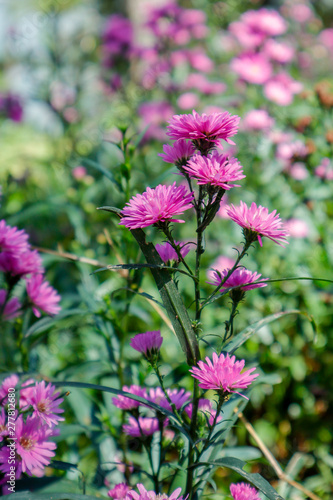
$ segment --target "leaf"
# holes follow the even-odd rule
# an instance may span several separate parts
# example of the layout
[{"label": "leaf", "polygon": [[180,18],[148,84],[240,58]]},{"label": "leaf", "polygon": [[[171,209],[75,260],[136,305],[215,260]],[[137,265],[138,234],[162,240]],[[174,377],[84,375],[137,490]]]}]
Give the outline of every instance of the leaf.
[{"label": "leaf", "polygon": [[247,462],[231,457],[226,457],[217,460],[205,462],[200,463],[195,465],[196,467],[200,466],[204,466],[223,467],[228,468],[236,472],[240,475],[247,481],[251,482],[252,484],[269,498],[269,500],[284,500],[269,483],[266,479],[263,478],[260,474],[256,473],[249,473],[243,470],[243,469]]},{"label": "leaf", "polygon": [[175,268],[171,266],[167,266],[163,263],[159,265],[153,264],[143,263],[145,264],[136,263],[132,263],[134,264],[121,264],[109,265],[105,267],[97,269],[90,274],[93,274],[108,270],[112,270],[116,271],[121,269],[132,270],[136,270],[146,268],[153,269],[151,268],[170,270],[174,272],[178,272],[186,275],[192,278],[190,274],[185,271],[181,269]]},{"label": "leaf", "polygon": [[232,354],[243,344],[252,336],[264,326],[280,318],[289,314],[305,314],[299,310],[290,310],[276,313],[268,316],[249,326],[237,335],[229,342],[223,348],[222,352],[227,352]]},{"label": "leaf", "polygon": [[99,171],[113,183],[117,186],[120,191],[123,192],[123,189],[121,185],[114,177],[112,173],[104,168],[103,166],[96,162],[92,160],[85,158],[81,159],[81,163],[86,166],[91,167]]},{"label": "leaf", "polygon": [[102,496],[98,497],[93,496],[89,495],[80,494],[62,493],[32,493],[28,491],[15,493],[10,495],[10,498],[14,500],[101,500]]},{"label": "leaf", "polygon": [[120,215],[122,210],[116,207],[106,206],[102,206],[104,207],[98,207],[97,210],[102,210],[110,212],[115,214],[119,216],[120,219],[121,217]]},{"label": "leaf", "polygon": [[84,315],[90,312],[85,310],[79,309],[72,309],[70,310],[66,310],[62,311],[54,317],[49,317],[43,318],[35,322],[27,331],[24,336],[25,338],[29,337],[34,334],[38,334],[43,332],[64,318],[77,315]]},{"label": "leaf", "polygon": [[93,384],[84,383],[72,381],[52,381],[51,383],[56,387],[69,387],[82,388],[101,391],[107,392],[116,395],[121,395],[140,402],[149,407],[165,415],[172,420],[172,425],[182,432],[187,438],[191,442],[193,441],[187,432],[181,424],[176,416],[170,411],[146,399],[130,393],[117,389],[109,387]]}]

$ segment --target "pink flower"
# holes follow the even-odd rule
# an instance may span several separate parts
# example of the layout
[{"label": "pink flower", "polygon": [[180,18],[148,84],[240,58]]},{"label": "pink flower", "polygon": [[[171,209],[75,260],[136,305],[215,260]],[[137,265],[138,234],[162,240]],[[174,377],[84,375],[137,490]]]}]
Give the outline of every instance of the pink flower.
[{"label": "pink flower", "polygon": [[226,194],[224,194],[222,199],[220,203],[220,207],[216,215],[220,218],[225,219],[229,219],[229,217],[226,212],[228,207],[228,195]]},{"label": "pink flower", "polygon": [[85,167],[83,166],[77,166],[72,170],[72,174],[73,176],[76,180],[80,180],[84,178],[87,174],[87,171]]},{"label": "pink flower", "polygon": [[[237,287],[245,291],[253,289],[268,286],[263,283],[256,283],[256,281],[261,281],[269,278],[261,278],[261,274],[254,272],[254,273],[242,267],[235,269],[235,270],[222,286],[220,291],[223,291],[223,289]],[[217,271],[213,272],[212,280],[209,284],[219,286],[228,273],[230,269],[225,269],[218,272]],[[243,286],[248,284],[250,286]]]},{"label": "pink flower", "polygon": [[[212,408],[212,404],[210,400],[206,399],[199,399],[198,410],[204,414],[208,417],[209,417],[209,425],[213,425],[216,414],[216,411]],[[185,407],[185,411],[190,419],[192,418],[193,406],[192,402],[190,404]],[[218,416],[216,420],[216,423],[222,421],[222,416]]]},{"label": "pink flower", "polygon": [[[117,397],[112,398],[112,403],[119,408],[123,410],[131,410],[137,408],[142,404],[140,402],[122,395],[118,395]],[[147,397],[145,389],[139,386],[135,385],[129,386],[122,386],[122,390],[129,393],[143,398]]]},{"label": "pink flower", "polygon": [[128,423],[123,425],[123,432],[133,437],[149,436],[153,434],[159,430],[159,419],[152,417],[139,417],[138,420],[131,416],[130,415]]},{"label": "pink flower", "polygon": [[[191,396],[191,392],[187,392],[183,389],[177,390],[179,389],[167,389],[167,393],[171,401],[175,406],[179,410],[184,404],[188,402]],[[171,406],[166,397],[162,389],[158,387],[159,388],[151,388],[147,393],[147,399],[172,412]]]},{"label": "pink flower", "polygon": [[277,36],[282,34],[287,30],[287,25],[285,21],[277,11],[270,9],[262,8],[258,10],[248,10],[241,16],[241,20],[248,26],[252,28],[256,32],[258,32],[267,36]]},{"label": "pink flower", "polygon": [[57,424],[65,419],[57,415],[65,411],[58,406],[64,401],[60,396],[60,392],[56,392],[56,388],[50,382],[46,387],[45,381],[41,381],[39,384],[37,381],[32,393],[29,403],[34,408],[33,416],[40,418],[43,421],[50,427]]},{"label": "pink flower", "polygon": [[193,192],[188,192],[185,186],[176,186],[176,181],[170,186],[163,185],[158,185],[155,189],[148,188],[143,194],[139,194],[133,197],[126,205],[122,211],[123,218],[119,224],[131,229],[143,228],[155,224],[173,222],[185,222],[182,220],[174,219],[173,217],[182,213],[186,210],[192,208]]},{"label": "pink flower", "polygon": [[191,65],[195,70],[207,73],[211,72],[214,68],[214,63],[207,55],[203,49],[199,48],[197,49],[192,49],[187,51],[189,61]]},{"label": "pink flower", "polygon": [[7,415],[5,411],[4,406],[2,406],[0,414],[0,443],[2,442],[4,437],[8,435],[7,422]]},{"label": "pink flower", "polygon": [[323,30],[322,30],[319,35],[319,39],[322,44],[325,45],[331,52],[333,49],[333,28],[328,28]]},{"label": "pink flower", "polygon": [[285,227],[291,237],[296,238],[306,238],[309,234],[309,228],[306,222],[300,219],[294,218],[293,218],[286,221],[285,222]]},{"label": "pink flower", "polygon": [[123,500],[126,498],[127,494],[131,489],[126,483],[119,483],[111,490],[108,491],[108,496],[114,499],[115,500]]},{"label": "pink flower", "polygon": [[198,95],[192,92],[187,92],[180,95],[177,100],[177,104],[180,109],[185,110],[192,109],[198,105],[199,103],[199,99]]},{"label": "pink flower", "polygon": [[243,125],[244,129],[258,131],[272,128],[274,124],[274,118],[270,117],[266,110],[260,109],[255,109],[250,111],[244,116]]},{"label": "pink flower", "polygon": [[55,442],[48,442],[48,435],[44,427],[42,427],[39,418],[28,416],[26,422],[24,423],[22,415],[17,418],[15,425],[16,445],[16,452],[22,460],[22,471],[30,475],[31,475],[33,469],[44,469],[44,467],[50,463],[50,458],[55,455],[54,451],[56,447]]},{"label": "pink flower", "polygon": [[1,219],[0,224],[0,251],[8,251],[17,254],[21,253],[25,251],[29,248],[27,240],[28,240],[28,236],[24,230],[19,230],[15,227],[7,226],[5,221]]},{"label": "pink flower", "polygon": [[13,374],[3,380],[1,385],[0,388],[0,405],[5,405],[7,401],[9,390],[10,389],[15,388],[19,381],[19,379],[17,375]]},{"label": "pink flower", "polygon": [[276,211],[269,213],[267,208],[261,206],[257,207],[256,203],[252,203],[250,209],[242,200],[239,206],[230,205],[227,210],[228,216],[245,230],[245,235],[249,235],[252,239],[257,238],[261,247],[262,243],[261,237],[266,237],[280,245],[283,246],[281,242],[288,243],[286,239],[288,235],[283,226],[282,221]]},{"label": "pink flower", "polygon": [[[20,315],[21,313],[20,311],[21,305],[19,301],[16,297],[12,297],[6,304],[2,313],[2,315],[4,320],[10,320]],[[2,307],[6,299],[7,293],[5,290],[0,290],[0,310],[2,310]]]},{"label": "pink flower", "polygon": [[231,269],[234,265],[235,264],[235,260],[229,257],[225,256],[219,256],[214,262],[211,267],[212,268],[207,271],[207,275],[208,279],[213,280],[215,275],[217,269],[220,272]]},{"label": "pink flower", "polygon": [[189,139],[196,142],[202,140],[208,141],[215,145],[220,145],[220,138],[232,144],[234,143],[229,138],[237,133],[240,118],[235,115],[231,115],[227,112],[219,113],[214,113],[210,115],[203,114],[200,116],[197,112],[193,110],[192,114],[184,115],[174,115],[169,122],[167,135],[173,139]]},{"label": "pink flower", "polygon": [[14,276],[24,276],[28,274],[33,274],[42,273],[43,271],[42,261],[37,251],[27,250],[19,254],[10,252],[4,252],[0,253],[0,270],[6,273],[9,273]]},{"label": "pink flower", "polygon": [[229,353],[225,356],[221,353],[219,357],[216,353],[213,353],[213,364],[207,356],[206,358],[206,363],[202,361],[198,361],[198,366],[194,366],[190,371],[193,377],[199,380],[199,386],[204,389],[210,390],[213,389],[225,392],[240,394],[233,389],[243,389],[248,387],[259,374],[254,374],[250,375],[256,368],[252,368],[242,373],[246,361],[242,360],[237,362],[235,356],[229,357]]},{"label": "pink flower", "polygon": [[[149,126],[145,134],[145,139],[153,138],[159,140],[165,140],[165,129],[160,127],[160,125],[165,123],[172,115],[174,111],[170,103],[166,101],[153,101],[151,102],[145,102],[139,106],[138,111],[139,116],[142,118],[142,124],[143,128]],[[145,86],[149,88],[151,86],[151,82],[147,82]],[[151,72],[145,76],[152,78]]]},{"label": "pink flower", "polygon": [[323,158],[320,165],[316,167],[314,173],[316,176],[326,180],[333,180],[333,167],[331,163],[329,158]]},{"label": "pink flower", "polygon": [[32,304],[32,309],[36,317],[40,317],[41,315],[40,310],[50,315],[54,315],[58,314],[61,308],[58,304],[61,298],[53,288],[49,284],[47,281],[43,281],[43,277],[41,274],[37,274],[28,279],[27,280],[27,293]]},{"label": "pink flower", "polygon": [[290,176],[297,180],[302,180],[306,179],[309,175],[309,173],[307,169],[305,164],[301,162],[296,162],[288,167],[287,170]]},{"label": "pink flower", "polygon": [[128,494],[129,498],[135,500],[183,500],[183,496],[180,496],[181,490],[181,488],[178,488],[169,496],[165,494],[160,494],[156,493],[153,491],[147,491],[143,485],[141,484],[137,484],[137,487],[140,493],[138,493],[133,490],[131,490]]},{"label": "pink flower", "polygon": [[273,39],[266,40],[264,47],[264,53],[268,58],[281,64],[285,64],[291,62],[293,58],[295,53],[294,48],[287,44],[278,42]]},{"label": "pink flower", "polygon": [[226,88],[225,84],[221,82],[214,82],[208,81],[205,75],[198,73],[191,73],[188,77],[186,83],[186,88],[190,89],[193,88],[198,90],[202,93],[209,95],[210,94],[218,94],[224,92]]},{"label": "pink flower", "polygon": [[276,152],[276,157],[283,160],[290,160],[293,158],[302,158],[308,155],[308,149],[304,143],[300,140],[295,140],[297,141],[286,142],[278,144]]},{"label": "pink flower", "polygon": [[177,141],[172,145],[163,145],[163,149],[164,153],[159,153],[158,156],[162,157],[165,162],[174,164],[178,165],[182,165],[186,163],[195,153],[195,148],[192,143],[183,139]]},{"label": "pink flower", "polygon": [[[21,478],[22,472],[22,462],[19,457],[15,452],[14,457],[14,463],[10,462],[13,460],[12,449],[7,446],[3,446],[0,450],[0,471],[5,475],[11,472],[11,467],[15,467],[15,479],[17,480]],[[6,482],[5,478],[0,481],[0,485]],[[3,495],[5,495],[4,486],[3,487]],[[10,495],[10,490],[6,493]],[[16,449],[16,445],[15,447],[14,449]]]},{"label": "pink flower", "polygon": [[132,348],[143,354],[147,357],[151,357],[152,355],[156,355],[159,351],[163,341],[160,331],[149,331],[145,333],[139,334],[132,338],[130,344]]},{"label": "pink flower", "polygon": [[234,483],[230,485],[230,491],[234,500],[260,500],[260,497],[257,490],[249,485],[250,484],[242,483],[238,483],[236,484]]},{"label": "pink flower", "polygon": [[[176,252],[169,242],[166,242],[162,244],[156,244],[155,247],[159,255],[165,264],[175,262],[179,262],[179,258]],[[190,243],[183,243],[175,241],[175,243],[180,249],[180,253],[184,259],[190,250]]]},{"label": "pink flower", "polygon": [[291,104],[293,100],[293,95],[298,93],[302,91],[303,87],[301,83],[297,81],[292,79],[287,73],[280,73],[276,75],[265,84],[264,90],[264,94],[266,98],[280,105],[285,106]]},{"label": "pink flower", "polygon": [[243,54],[236,58],[231,61],[231,70],[235,72],[241,79],[249,83],[263,85],[269,80],[272,75],[272,67],[270,63],[264,55],[257,53],[251,54]]},{"label": "pink flower", "polygon": [[205,185],[209,184],[213,186],[221,188],[225,190],[229,190],[233,187],[240,187],[240,185],[233,183],[246,177],[243,173],[242,167],[236,158],[230,158],[225,154],[220,154],[216,151],[214,151],[207,156],[202,156],[198,154],[192,157],[187,164],[183,166],[183,170],[188,173],[189,177],[196,179],[199,185]]}]

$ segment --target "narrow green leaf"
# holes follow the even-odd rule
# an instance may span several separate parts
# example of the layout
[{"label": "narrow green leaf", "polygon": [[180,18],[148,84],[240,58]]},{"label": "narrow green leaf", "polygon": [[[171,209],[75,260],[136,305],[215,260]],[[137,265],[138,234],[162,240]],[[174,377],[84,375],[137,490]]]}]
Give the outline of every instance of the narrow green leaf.
[{"label": "narrow green leaf", "polygon": [[195,467],[204,466],[213,466],[214,468],[223,467],[230,469],[236,472],[244,478],[245,480],[250,482],[258,489],[263,493],[264,493],[269,500],[284,500],[269,483],[266,479],[263,478],[260,474],[256,473],[249,473],[243,470],[243,469],[246,464],[245,462],[236,458],[230,457],[226,457],[217,460],[205,462],[200,463],[195,465]]},{"label": "narrow green leaf", "polygon": [[120,218],[121,209],[120,209],[116,207],[106,206],[102,206],[104,207],[98,207],[97,210],[102,210],[110,212],[115,214],[119,216]]},{"label": "narrow green leaf", "polygon": [[68,387],[81,388],[101,391],[110,393],[116,395],[121,395],[140,402],[145,405],[165,415],[172,420],[172,425],[182,432],[188,439],[192,442],[192,441],[185,428],[181,424],[176,416],[170,411],[146,399],[130,393],[123,391],[122,390],[100,385],[85,383],[70,381],[52,381],[52,384],[57,387]]},{"label": "narrow green leaf", "polygon": [[81,163],[86,166],[91,167],[99,171],[113,183],[117,186],[120,191],[123,192],[123,189],[120,183],[114,178],[113,174],[98,163],[92,160],[85,158],[81,159]]},{"label": "narrow green leaf", "polygon": [[303,312],[295,309],[296,310],[291,310],[279,312],[268,316],[249,326],[237,335],[229,342],[224,347],[222,352],[227,352],[232,354],[243,344],[252,336],[264,326],[280,318],[290,314],[303,314]]},{"label": "narrow green leaf", "polygon": [[163,269],[168,270],[174,272],[178,272],[182,274],[186,275],[193,279],[193,278],[190,274],[185,271],[181,269],[175,268],[171,266],[167,266],[163,263],[159,265],[146,263],[135,263],[131,264],[121,264],[109,265],[105,267],[97,269],[90,274],[93,274],[108,270],[112,270],[116,271],[120,269],[136,270],[146,268],[153,269],[151,268],[159,269]]},{"label": "narrow green leaf", "polygon": [[34,334],[38,334],[43,332],[64,318],[77,315],[84,315],[90,312],[85,310],[79,309],[72,309],[70,310],[66,310],[62,311],[57,315],[53,317],[49,317],[43,318],[34,323],[27,331],[25,335],[25,338],[29,337]]}]

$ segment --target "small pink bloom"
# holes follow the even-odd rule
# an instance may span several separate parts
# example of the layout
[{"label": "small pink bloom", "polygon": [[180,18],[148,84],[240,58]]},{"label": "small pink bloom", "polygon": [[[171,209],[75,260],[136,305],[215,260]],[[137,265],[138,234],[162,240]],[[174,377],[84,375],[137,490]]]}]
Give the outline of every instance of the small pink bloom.
[{"label": "small pink bloom", "polygon": [[77,166],[72,170],[72,174],[75,179],[80,180],[86,176],[87,172],[86,168],[83,166]]},{"label": "small pink bloom", "polygon": [[276,157],[283,160],[290,160],[293,158],[302,158],[308,156],[308,150],[305,144],[301,140],[296,140],[296,141],[281,143],[277,146]]},{"label": "small pink bloom", "polygon": [[58,304],[61,299],[56,290],[51,287],[47,281],[43,281],[43,275],[37,274],[28,279],[27,280],[27,293],[32,304],[32,309],[36,317],[40,317],[41,315],[40,310],[50,315],[54,315],[58,314],[61,308]]},{"label": "small pink bloom", "polygon": [[277,62],[281,64],[286,64],[292,61],[295,54],[294,48],[284,43],[278,42],[273,39],[266,40],[264,47],[264,52],[266,56],[272,60]]},{"label": "small pink bloom", "polygon": [[303,87],[301,83],[297,81],[292,79],[287,73],[279,73],[269,80],[265,85],[264,90],[264,94],[266,98],[282,106],[286,106],[292,103],[294,94],[297,94],[302,91]]},{"label": "small pink bloom", "polygon": [[230,491],[232,496],[234,500],[261,500],[257,490],[249,485],[250,484],[242,483],[238,483],[236,484],[234,483],[230,485]]},{"label": "small pink bloom", "polygon": [[27,251],[29,247],[28,242],[28,237],[27,233],[23,230],[19,230],[15,227],[8,226],[4,220],[0,220],[0,251],[6,251],[11,252],[14,254],[19,254]]},{"label": "small pink bloom", "polygon": [[24,423],[22,415],[17,418],[15,425],[16,445],[16,452],[19,456],[22,462],[22,471],[30,475],[31,475],[33,469],[44,469],[44,467],[50,463],[50,459],[55,455],[54,451],[56,447],[55,442],[49,442],[47,433],[44,427],[40,425],[40,420],[35,417],[28,416],[26,422]]},{"label": "small pink bloom", "polygon": [[290,6],[290,17],[297,22],[301,23],[305,23],[310,21],[313,17],[313,15],[312,11],[309,6],[301,3],[293,5]]},{"label": "small pink bloom", "polygon": [[173,145],[163,145],[163,149],[164,153],[159,153],[158,156],[162,157],[165,162],[174,164],[178,165],[182,165],[186,163],[195,153],[195,148],[191,142],[183,139],[175,141]]},{"label": "small pink bloom", "polygon": [[[213,409],[211,401],[207,399],[199,399],[198,410],[204,414],[208,417],[209,417],[209,425],[213,425],[216,414],[216,411]],[[192,403],[185,407],[185,411],[191,420],[192,417],[193,407]],[[222,421],[222,416],[218,416],[216,420],[216,423]]]},{"label": "small pink bloom", "polygon": [[[254,272],[254,273],[242,267],[235,270],[222,286],[220,290],[222,291],[227,288],[239,287],[240,289],[245,291],[253,289],[268,286],[263,283],[255,283],[258,281],[266,280],[269,278],[261,278],[261,274]],[[208,283],[215,286],[219,286],[224,278],[226,277],[230,269],[225,269],[218,272],[217,271],[213,272],[212,282]]]},{"label": "small pink bloom", "polygon": [[274,126],[274,118],[270,117],[266,110],[259,109],[255,109],[248,112],[244,117],[243,126],[245,130],[252,130],[256,131],[270,129]]},{"label": "small pink bloom", "polygon": [[[179,262],[179,258],[176,252],[169,242],[166,242],[162,244],[156,244],[155,247],[159,255],[165,264],[175,262]],[[190,243],[183,243],[175,241],[175,244],[180,247],[180,252],[183,258],[189,253],[190,249]]]},{"label": "small pink bloom", "polygon": [[[191,397],[191,393],[186,391],[183,389],[177,390],[179,389],[167,389],[168,396],[177,409],[178,410],[188,402]],[[157,387],[158,388],[151,388],[147,393],[147,399],[164,408],[172,412],[172,408],[165,395],[161,388]]]},{"label": "small pink bloom", "polygon": [[177,104],[179,108],[183,110],[192,109],[198,105],[199,103],[199,99],[198,95],[192,92],[188,92],[181,94],[177,100]]},{"label": "small pink bloom", "polygon": [[149,436],[153,434],[159,430],[159,420],[154,417],[139,417],[138,420],[131,416],[130,415],[128,423],[123,425],[123,432],[133,437]]},{"label": "small pink bloom", "polygon": [[175,115],[169,122],[167,135],[173,139],[189,139],[193,141],[204,140],[210,141],[216,145],[220,144],[220,138],[231,143],[233,142],[229,138],[237,133],[240,118],[227,112],[219,113],[214,113],[209,115],[203,114],[200,116],[197,112],[193,110],[192,114],[184,115]]},{"label": "small pink bloom", "polygon": [[329,158],[323,158],[320,165],[316,167],[314,172],[316,176],[321,178],[325,180],[333,180],[333,166],[331,163]]},{"label": "small pink bloom", "polygon": [[276,211],[269,213],[267,208],[260,206],[262,205],[257,206],[253,201],[250,208],[242,201],[241,201],[239,206],[234,206],[232,203],[228,208],[227,212],[230,218],[246,230],[249,231],[258,238],[260,246],[262,246],[262,242],[261,237],[267,237],[283,247],[282,243],[288,243],[286,238],[288,235],[283,226],[282,221]]},{"label": "small pink bloom", "polygon": [[277,36],[283,34],[287,29],[287,24],[281,15],[275,10],[271,9],[262,8],[258,10],[248,10],[241,16],[241,20],[255,31],[268,36]]},{"label": "small pink bloom", "polygon": [[131,347],[146,356],[156,355],[159,351],[163,341],[160,331],[149,331],[141,334],[137,334],[134,338],[132,338],[130,343]]},{"label": "small pink bloom", "polygon": [[143,228],[155,224],[170,222],[185,222],[182,220],[172,218],[180,214],[192,207],[193,193],[187,191],[186,186],[176,186],[176,181],[170,186],[163,185],[158,185],[155,189],[148,188],[143,194],[139,194],[133,197],[126,205],[122,211],[123,218],[119,224],[131,229]]},{"label": "small pink bloom", "polygon": [[42,260],[37,251],[35,250],[25,250],[27,251],[18,254],[10,252],[0,252],[0,270],[13,276],[21,277],[25,276],[29,274],[35,274],[43,272]]},{"label": "small pink bloom", "polygon": [[129,498],[135,500],[183,500],[183,496],[180,496],[181,492],[181,488],[178,488],[169,496],[165,494],[160,494],[156,493],[153,491],[147,491],[143,485],[141,484],[137,484],[137,487],[139,491],[139,493],[138,493],[133,490],[131,490],[128,494]]},{"label": "small pink bloom", "polygon": [[261,85],[265,84],[269,80],[272,75],[272,67],[270,63],[264,55],[257,53],[252,54],[243,54],[236,58],[231,61],[231,70],[235,72],[241,79],[249,83]]},{"label": "small pink bloom", "polygon": [[215,275],[217,269],[220,272],[231,269],[234,265],[235,264],[235,260],[229,257],[225,256],[219,256],[214,262],[211,267],[212,268],[207,271],[207,277],[209,280],[213,280]]},{"label": "small pink bloom", "polygon": [[112,489],[108,491],[108,496],[114,499],[115,500],[123,500],[126,498],[127,494],[131,489],[126,483],[119,483]]},{"label": "small pink bloom", "polygon": [[[112,398],[112,403],[119,408],[123,410],[131,410],[139,407],[142,403],[133,399],[127,397],[122,395],[118,395],[117,397]],[[147,397],[145,389],[139,386],[135,385],[129,386],[122,386],[122,390],[129,393],[143,398]]]},{"label": "small pink bloom", "polygon": [[331,52],[333,49],[333,28],[328,28],[323,30],[322,30],[319,35],[319,39],[322,44],[325,45]]},{"label": "small pink bloom", "polygon": [[309,228],[306,222],[300,219],[293,218],[286,221],[285,222],[285,227],[291,237],[296,238],[306,238],[309,234]]},{"label": "small pink bloom", "polygon": [[5,405],[7,401],[9,390],[10,389],[12,389],[16,387],[19,381],[19,377],[15,374],[13,374],[3,380],[0,387],[0,405]]},{"label": "small pink bloom", "polygon": [[46,387],[45,381],[41,381],[40,383],[37,382],[28,401],[34,410],[33,415],[45,422],[51,428],[65,419],[57,415],[65,411],[58,406],[64,401],[60,396],[60,392],[56,392],[56,388],[50,382]]},{"label": "small pink bloom", "polygon": [[187,51],[189,61],[191,65],[195,70],[207,73],[211,72],[214,68],[214,63],[201,48],[197,48],[199,49],[192,49]]},{"label": "small pink bloom", "polygon": [[[19,301],[16,297],[12,297],[6,304],[2,314],[4,320],[10,320],[20,315],[21,313],[20,311],[21,305]],[[0,310],[2,310],[2,307],[6,299],[7,293],[5,290],[0,290]]]},{"label": "small pink bloom", "polygon": [[309,173],[304,163],[300,162],[297,162],[289,166],[287,170],[290,176],[297,180],[302,180],[306,179],[309,175]]},{"label": "small pink bloom", "polygon": [[243,173],[243,168],[236,158],[230,158],[225,154],[220,154],[216,151],[213,151],[210,155],[204,156],[198,154],[194,156],[183,166],[183,170],[192,178],[196,179],[199,185],[208,185],[221,188],[225,190],[229,190],[234,187],[240,187],[240,185],[233,183],[246,177]]},{"label": "small pink bloom", "polygon": [[251,374],[256,368],[252,368],[242,373],[246,361],[242,360],[237,362],[235,356],[229,357],[228,353],[225,357],[223,353],[219,356],[215,353],[213,353],[213,364],[207,356],[206,358],[206,363],[202,361],[198,361],[198,366],[194,366],[191,370],[189,370],[193,377],[199,380],[199,386],[204,389],[210,390],[213,389],[231,393],[235,393],[240,394],[234,389],[243,389],[248,387],[259,374]]}]

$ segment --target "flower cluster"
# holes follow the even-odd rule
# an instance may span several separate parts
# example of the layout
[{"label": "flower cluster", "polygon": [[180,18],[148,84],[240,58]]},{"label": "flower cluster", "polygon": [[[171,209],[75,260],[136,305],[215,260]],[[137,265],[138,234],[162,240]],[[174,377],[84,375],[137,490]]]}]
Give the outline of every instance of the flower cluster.
[{"label": "flower cluster", "polygon": [[[10,409],[14,406],[12,399],[13,390],[19,383],[19,378],[15,374],[4,379],[0,387],[0,398],[2,409],[0,420],[1,435],[0,440],[0,471],[5,474],[9,472],[11,463],[9,459],[11,451],[11,445],[15,439],[15,463],[16,479],[19,479],[22,473],[30,475],[43,476],[45,468],[55,454],[56,444],[52,441],[52,437],[58,434],[56,427],[63,419],[60,415],[64,410],[59,407],[63,399],[52,384],[47,384],[43,381],[39,382],[30,379],[23,383],[20,388],[15,391],[17,402],[15,410]],[[6,485],[2,488],[6,491]],[[7,482],[3,479],[2,483]]]},{"label": "flower cluster", "polygon": [[[37,317],[41,317],[41,311],[51,315],[57,314],[60,310],[59,302],[61,297],[56,292],[43,277],[44,271],[41,258],[36,250],[32,250],[28,240],[28,234],[23,230],[19,230],[15,227],[8,226],[5,221],[1,219],[0,224],[0,269],[4,274],[5,280],[7,284],[7,289],[0,290],[0,300],[1,314],[4,320],[8,320],[14,318],[19,315],[24,308],[31,307],[34,313]],[[17,297],[12,297],[13,290],[21,279],[25,280],[26,286],[27,298],[22,305]]]},{"label": "flower cluster", "polygon": [[116,500],[183,500],[183,496],[181,494],[181,488],[178,488],[169,495],[163,493],[159,494],[154,491],[147,491],[145,487],[140,483],[136,485],[136,486],[139,491],[139,494],[124,483],[116,484],[113,489],[108,491],[108,496]]},{"label": "flower cluster", "polygon": [[266,98],[282,106],[292,104],[294,94],[298,94],[303,88],[302,84],[292,79],[285,69],[286,65],[292,61],[295,55],[294,48],[284,41],[278,40],[274,37],[283,35],[287,29],[287,24],[277,11],[264,8],[257,10],[250,10],[241,15],[240,19],[230,24],[229,31],[236,39],[243,51],[231,61],[231,68],[244,82],[263,86],[263,92]]}]

